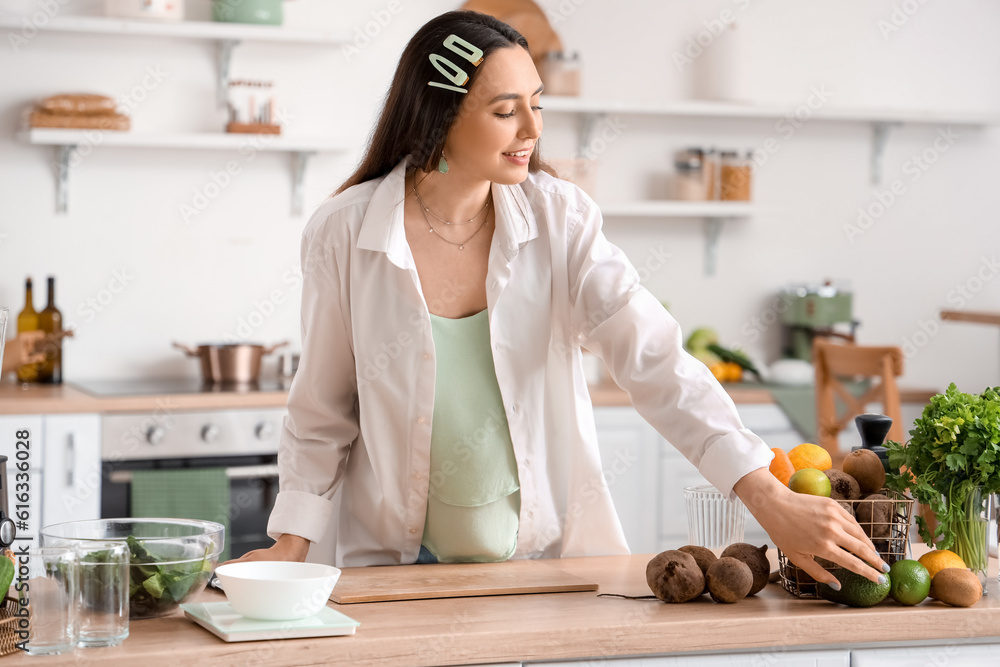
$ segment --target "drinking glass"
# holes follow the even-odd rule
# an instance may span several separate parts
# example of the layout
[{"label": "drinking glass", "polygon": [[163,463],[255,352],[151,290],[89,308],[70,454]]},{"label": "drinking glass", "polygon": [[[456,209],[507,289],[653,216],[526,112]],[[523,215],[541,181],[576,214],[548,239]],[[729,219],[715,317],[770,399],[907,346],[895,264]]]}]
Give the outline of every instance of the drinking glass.
[{"label": "drinking glass", "polygon": [[71,547],[46,547],[27,551],[28,569],[27,591],[23,591],[27,599],[29,624],[27,646],[27,652],[32,655],[50,655],[72,651],[78,643],[77,599],[78,583],[77,552]]},{"label": "drinking glass", "polygon": [[[0,306],[0,368],[2,368],[2,364],[7,323],[9,316],[9,311],[7,307]],[[2,376],[2,372],[0,372],[0,376]]]},{"label": "drinking glass", "polygon": [[711,549],[722,549],[734,543],[743,541],[746,512],[744,504],[738,499],[731,501],[713,486],[706,485],[684,487],[685,502],[688,522],[688,538],[689,544],[702,546]]},{"label": "drinking glass", "polygon": [[83,647],[114,646],[119,644],[129,635],[129,549],[125,541],[91,542],[84,547],[77,547],[78,551],[80,589],[79,645]]}]

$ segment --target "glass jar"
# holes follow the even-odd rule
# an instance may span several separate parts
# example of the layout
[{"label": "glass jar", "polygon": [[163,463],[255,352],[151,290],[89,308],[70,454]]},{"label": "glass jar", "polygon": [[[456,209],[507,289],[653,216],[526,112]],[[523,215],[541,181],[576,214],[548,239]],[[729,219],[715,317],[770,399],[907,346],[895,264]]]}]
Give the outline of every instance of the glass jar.
[{"label": "glass jar", "polygon": [[720,199],[730,201],[751,201],[752,163],[748,154],[746,158],[740,158],[736,151],[725,151],[721,153],[720,174]]},{"label": "glass jar", "polygon": [[544,94],[549,95],[576,96],[580,95],[580,84],[581,64],[579,52],[566,53],[557,51],[550,51],[542,62],[540,77],[544,85]]},{"label": "glass jar", "polygon": [[703,173],[704,163],[702,150],[696,148],[681,151],[676,154],[674,163],[676,175],[675,180],[675,199],[683,201],[704,201],[706,197],[706,191]]}]

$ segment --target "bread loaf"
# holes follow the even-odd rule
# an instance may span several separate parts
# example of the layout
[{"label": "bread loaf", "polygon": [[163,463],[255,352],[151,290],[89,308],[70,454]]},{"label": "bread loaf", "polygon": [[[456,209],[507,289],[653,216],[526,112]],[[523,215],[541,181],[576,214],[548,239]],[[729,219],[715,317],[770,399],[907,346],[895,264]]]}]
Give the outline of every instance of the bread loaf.
[{"label": "bread loaf", "polygon": [[114,100],[106,96],[94,94],[78,93],[76,94],[59,94],[48,97],[40,101],[36,108],[51,114],[67,115],[100,116],[108,116],[115,115],[116,109],[116,104]]}]

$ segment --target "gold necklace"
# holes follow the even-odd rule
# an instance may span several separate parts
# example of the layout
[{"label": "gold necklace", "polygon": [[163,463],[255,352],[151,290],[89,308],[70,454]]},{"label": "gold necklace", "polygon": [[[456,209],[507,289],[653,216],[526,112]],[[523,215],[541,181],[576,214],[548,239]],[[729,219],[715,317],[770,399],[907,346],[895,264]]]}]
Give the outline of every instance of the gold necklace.
[{"label": "gold necklace", "polygon": [[[459,250],[464,250],[464,245],[473,239],[487,224],[489,220],[488,212],[482,224],[479,226],[473,234],[463,241],[459,242],[452,241],[444,237],[438,233],[437,236],[442,240],[450,244],[457,246]],[[422,211],[423,216],[429,227],[429,233],[434,233],[438,231],[433,226],[426,214]],[[487,209],[488,207],[490,202],[487,202]]]},{"label": "gold necklace", "polygon": [[416,188],[417,184],[416,174],[414,174],[412,191],[424,213],[425,219],[427,213],[447,225],[465,225],[473,222],[486,210],[492,198],[488,197],[485,205],[474,217],[466,221],[456,222],[446,220],[433,213],[424,203]]}]

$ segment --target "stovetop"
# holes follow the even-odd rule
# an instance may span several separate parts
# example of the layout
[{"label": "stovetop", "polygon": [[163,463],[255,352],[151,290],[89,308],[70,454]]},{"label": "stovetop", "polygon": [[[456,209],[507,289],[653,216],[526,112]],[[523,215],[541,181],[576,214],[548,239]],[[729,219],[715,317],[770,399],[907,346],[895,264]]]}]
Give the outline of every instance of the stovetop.
[{"label": "stovetop", "polygon": [[273,380],[266,380],[250,384],[205,384],[198,378],[158,378],[160,379],[74,381],[72,385],[95,397],[116,397],[183,394],[226,393],[239,394],[286,391],[291,381]]}]

